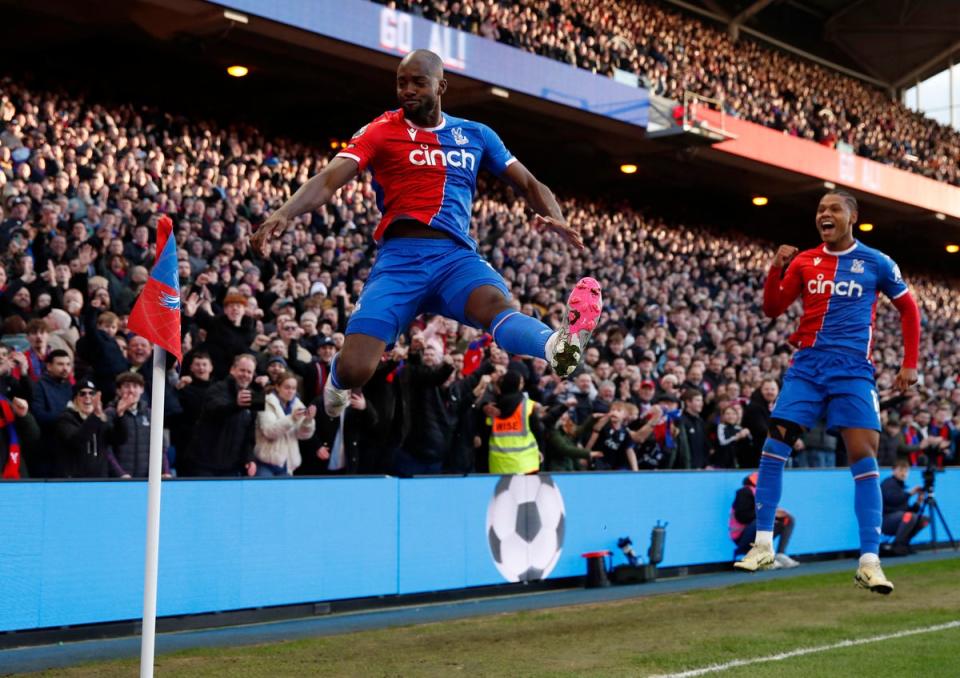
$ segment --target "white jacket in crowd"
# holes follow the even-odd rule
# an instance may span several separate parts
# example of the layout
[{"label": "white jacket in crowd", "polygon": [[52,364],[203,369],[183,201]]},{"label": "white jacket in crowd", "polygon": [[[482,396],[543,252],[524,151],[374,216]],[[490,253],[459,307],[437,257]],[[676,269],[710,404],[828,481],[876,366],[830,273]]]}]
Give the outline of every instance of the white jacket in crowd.
[{"label": "white jacket in crowd", "polygon": [[255,454],[256,460],[279,466],[285,465],[290,474],[302,464],[298,441],[308,439],[314,434],[316,423],[313,417],[301,417],[298,423],[292,414],[307,408],[299,398],[295,399],[290,415],[285,414],[279,398],[276,393],[269,393],[265,399],[265,408],[258,416],[256,430]]}]

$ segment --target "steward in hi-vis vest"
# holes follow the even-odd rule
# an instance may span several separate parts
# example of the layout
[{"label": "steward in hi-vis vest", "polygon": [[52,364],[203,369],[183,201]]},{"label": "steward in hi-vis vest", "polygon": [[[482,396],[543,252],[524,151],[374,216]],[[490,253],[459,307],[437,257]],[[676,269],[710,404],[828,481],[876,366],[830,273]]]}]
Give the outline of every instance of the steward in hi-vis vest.
[{"label": "steward in hi-vis vest", "polygon": [[501,378],[498,385],[500,393],[496,403],[499,415],[486,420],[491,429],[489,441],[489,472],[493,474],[527,474],[539,471],[541,458],[538,442],[541,427],[539,419],[534,413],[536,404],[522,391],[523,379],[517,372],[508,371]]}]

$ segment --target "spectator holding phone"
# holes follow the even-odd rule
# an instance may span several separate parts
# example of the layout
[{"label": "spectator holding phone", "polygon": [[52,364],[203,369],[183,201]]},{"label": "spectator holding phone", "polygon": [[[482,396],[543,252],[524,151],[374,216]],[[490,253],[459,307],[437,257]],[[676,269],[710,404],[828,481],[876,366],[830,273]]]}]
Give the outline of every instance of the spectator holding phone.
[{"label": "spectator holding phone", "polygon": [[254,476],[257,470],[254,453],[256,415],[265,408],[263,390],[253,381],[256,367],[256,360],[251,354],[243,353],[234,358],[228,377],[221,381],[213,383],[207,390],[202,409],[189,449],[189,465],[193,476]]},{"label": "spectator holding phone", "polygon": [[285,370],[278,375],[267,389],[263,409],[257,416],[256,437],[254,452],[256,460],[256,476],[290,476],[302,463],[299,441],[311,438],[316,430],[316,407],[312,405],[307,408],[297,395],[298,379],[293,373]]}]

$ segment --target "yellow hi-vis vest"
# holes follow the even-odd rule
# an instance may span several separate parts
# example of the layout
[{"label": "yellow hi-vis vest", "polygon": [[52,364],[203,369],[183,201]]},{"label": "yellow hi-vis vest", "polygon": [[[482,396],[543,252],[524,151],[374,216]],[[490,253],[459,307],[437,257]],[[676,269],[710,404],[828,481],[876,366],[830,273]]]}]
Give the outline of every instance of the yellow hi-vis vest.
[{"label": "yellow hi-vis vest", "polygon": [[489,443],[489,471],[493,474],[525,474],[538,471],[540,466],[540,457],[537,442],[528,425],[529,417],[534,409],[535,405],[525,393],[523,399],[510,416],[492,418],[492,431]]}]

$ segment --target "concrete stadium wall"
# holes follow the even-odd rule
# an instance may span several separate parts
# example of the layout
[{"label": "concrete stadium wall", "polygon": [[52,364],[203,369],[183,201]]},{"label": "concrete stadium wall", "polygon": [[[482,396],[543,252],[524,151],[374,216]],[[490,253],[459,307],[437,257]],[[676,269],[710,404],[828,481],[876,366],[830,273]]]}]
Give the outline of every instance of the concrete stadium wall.
[{"label": "concrete stadium wall", "polygon": [[[166,616],[350,598],[453,589],[505,583],[491,558],[486,531],[486,513],[498,476],[398,479],[386,477],[164,481],[163,487],[158,615]],[[145,481],[73,482],[9,481],[0,483],[0,582],[0,632],[133,619],[141,617],[146,493]],[[664,567],[731,561],[733,550],[726,527],[730,505],[745,473],[729,472],[575,473],[552,475],[565,503],[566,530],[562,553],[551,578],[583,575],[582,551],[613,549],[616,563],[625,561],[616,548],[617,538],[630,535],[638,552],[645,553],[651,529],[658,520],[668,521]],[[858,544],[852,505],[853,484],[846,469],[787,471],[782,505],[798,518],[790,553],[801,554],[852,549]],[[960,471],[952,470],[937,477],[938,497],[947,520],[960,533]],[[929,528],[917,541],[929,540]],[[918,471],[909,481],[920,483]]]}]

